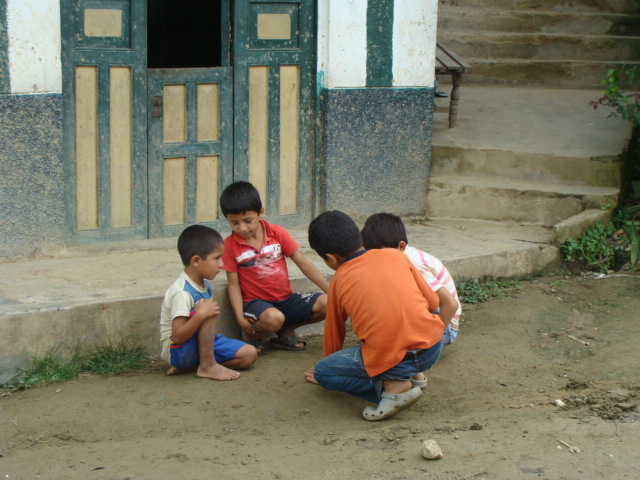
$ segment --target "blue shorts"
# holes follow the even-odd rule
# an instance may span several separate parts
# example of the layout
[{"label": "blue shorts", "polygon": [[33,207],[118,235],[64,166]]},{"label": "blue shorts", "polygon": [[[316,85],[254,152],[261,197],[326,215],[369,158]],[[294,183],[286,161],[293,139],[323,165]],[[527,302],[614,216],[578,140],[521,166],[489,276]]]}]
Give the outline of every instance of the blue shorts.
[{"label": "blue shorts", "polygon": [[294,293],[285,300],[271,302],[258,299],[249,301],[243,304],[244,316],[252,324],[258,321],[261,314],[266,310],[270,308],[275,308],[282,312],[285,316],[285,320],[284,325],[295,325],[302,324],[309,321],[311,317],[313,307],[318,299],[324,293],[310,292],[305,294]]},{"label": "blue shorts", "polygon": [[[188,340],[181,344],[175,344],[172,342],[170,346],[171,365],[177,369],[186,370],[198,367],[200,360],[197,333]],[[216,334],[213,347],[215,361],[222,364],[233,359],[238,351],[246,344],[239,340],[228,338],[221,334]]]}]

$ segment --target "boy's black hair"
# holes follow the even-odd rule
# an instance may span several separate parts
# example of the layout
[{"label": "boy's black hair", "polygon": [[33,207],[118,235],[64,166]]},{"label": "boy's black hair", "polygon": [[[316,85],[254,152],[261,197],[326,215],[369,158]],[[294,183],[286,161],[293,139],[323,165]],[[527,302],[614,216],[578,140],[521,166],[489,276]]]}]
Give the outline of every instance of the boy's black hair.
[{"label": "boy's black hair", "polygon": [[250,183],[246,181],[236,181],[225,188],[220,197],[220,206],[225,217],[229,214],[241,214],[250,211],[260,213],[263,206],[258,190]]},{"label": "boy's black hair", "polygon": [[364,246],[368,249],[397,248],[401,241],[408,243],[406,230],[403,222],[398,216],[388,213],[378,213],[370,216],[366,221],[361,233]]},{"label": "boy's black hair", "polygon": [[362,240],[359,229],[353,220],[346,214],[336,210],[332,210],[324,213],[315,218],[310,224],[308,229],[309,243],[311,247],[320,256],[325,260],[327,254],[333,254],[346,257],[357,250],[362,247]]},{"label": "boy's black hair", "polygon": [[184,266],[188,266],[192,257],[197,255],[204,259],[215,249],[223,245],[223,240],[220,234],[215,230],[209,227],[202,225],[193,225],[186,228],[181,234],[178,239],[177,248]]}]

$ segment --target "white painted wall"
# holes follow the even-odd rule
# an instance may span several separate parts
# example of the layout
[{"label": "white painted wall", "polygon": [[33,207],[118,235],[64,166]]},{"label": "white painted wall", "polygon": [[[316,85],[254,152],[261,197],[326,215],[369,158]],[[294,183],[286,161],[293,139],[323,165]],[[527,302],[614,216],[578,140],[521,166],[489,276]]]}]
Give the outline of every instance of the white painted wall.
[{"label": "white painted wall", "polygon": [[59,0],[7,0],[8,50],[11,94],[32,93],[62,93],[61,52],[60,9]]},{"label": "white painted wall", "polygon": [[434,85],[434,76],[437,24],[438,0],[395,0],[394,4],[393,49],[393,85],[397,87],[430,87]]},{"label": "white painted wall", "polygon": [[319,16],[318,21],[318,70],[324,78],[324,87],[331,88],[364,87],[366,83],[366,22],[367,0],[319,0],[318,5]]},{"label": "white painted wall", "polygon": [[[366,28],[367,0],[318,0],[318,72],[325,88],[363,88],[366,84]],[[402,87],[430,87],[434,85],[435,52],[437,27],[437,0],[394,0],[393,51],[393,86]]]}]

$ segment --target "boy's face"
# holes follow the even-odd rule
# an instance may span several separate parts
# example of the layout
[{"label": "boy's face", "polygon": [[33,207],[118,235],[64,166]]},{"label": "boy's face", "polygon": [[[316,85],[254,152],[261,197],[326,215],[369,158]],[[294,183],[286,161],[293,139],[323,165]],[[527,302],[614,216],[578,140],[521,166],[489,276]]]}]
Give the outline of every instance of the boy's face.
[{"label": "boy's face", "polygon": [[210,280],[214,279],[221,269],[223,265],[222,256],[225,248],[221,245],[208,254],[206,258],[197,257],[197,268],[202,277]]},{"label": "boy's face", "polygon": [[261,227],[259,219],[264,213],[264,207],[259,211],[261,212],[248,211],[238,214],[227,214],[226,218],[230,225],[232,231],[242,237],[243,239],[248,240],[256,238],[258,230]]}]

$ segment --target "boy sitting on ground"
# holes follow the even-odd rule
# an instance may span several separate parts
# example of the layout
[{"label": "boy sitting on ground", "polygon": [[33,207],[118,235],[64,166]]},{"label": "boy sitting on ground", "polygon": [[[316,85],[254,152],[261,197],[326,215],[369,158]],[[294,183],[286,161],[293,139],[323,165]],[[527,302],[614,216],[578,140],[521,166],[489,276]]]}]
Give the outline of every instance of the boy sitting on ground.
[{"label": "boy sitting on ground", "polygon": [[[363,414],[364,420],[375,421],[385,419],[415,403],[422,394],[421,387],[412,386],[411,377],[434,366],[440,356],[442,332],[445,326],[437,315],[430,313],[439,307],[438,296],[429,287],[413,264],[400,252],[394,249],[364,250],[360,232],[351,218],[339,211],[330,211],[319,216],[309,225],[309,244],[331,269],[336,271],[330,285],[324,336],[324,358],[305,372],[305,379],[329,389],[348,393],[376,404],[365,408]],[[359,345],[343,349],[346,317],[350,317],[352,329],[360,341]]]},{"label": "boy sitting on ground", "polygon": [[198,376],[218,380],[235,380],[241,375],[233,369],[247,369],[253,365],[257,357],[256,348],[238,340],[228,338],[220,334],[216,334],[216,324],[220,309],[217,303],[212,298],[212,290],[208,280],[213,280],[222,267],[223,241],[219,233],[211,228],[200,225],[192,225],[184,230],[178,240],[178,250],[184,265],[184,270],[179,277],[166,292],[161,310],[160,331],[162,347],[162,358],[172,365],[166,373],[170,375],[195,370]]},{"label": "boy sitting on ground", "polygon": [[326,294],[316,293],[292,293],[285,256],[290,257],[304,275],[323,291],[327,293],[329,284],[318,269],[300,252],[298,244],[284,228],[268,223],[261,218],[265,211],[258,191],[250,182],[238,181],[226,187],[220,198],[220,207],[233,232],[225,240],[224,269],[227,273],[229,299],[237,322],[243,332],[243,339],[251,343],[261,351],[265,336],[276,333],[278,337],[271,339],[270,346],[286,350],[304,350],[308,343],[300,340],[295,336],[295,328],[324,320],[326,309]]}]

